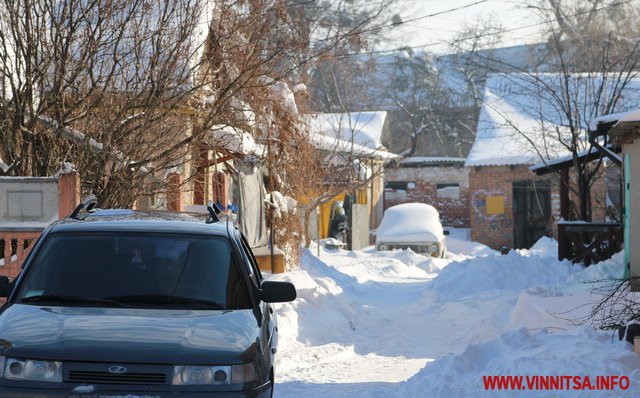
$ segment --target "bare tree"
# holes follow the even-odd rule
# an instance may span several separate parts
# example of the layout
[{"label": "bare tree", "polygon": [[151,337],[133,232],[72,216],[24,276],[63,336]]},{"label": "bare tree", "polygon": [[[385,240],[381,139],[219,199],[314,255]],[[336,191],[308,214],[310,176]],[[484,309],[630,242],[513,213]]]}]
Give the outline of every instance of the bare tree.
[{"label": "bare tree", "polygon": [[[519,94],[529,97],[529,116],[539,120],[541,132],[537,133],[520,128],[516,122],[507,116],[505,122],[511,125],[515,139],[519,140],[539,155],[541,161],[545,161],[561,152],[571,153],[575,173],[575,183],[568,187],[578,202],[573,217],[583,220],[591,220],[591,186],[602,171],[602,162],[579,162],[579,153],[589,148],[588,126],[590,121],[598,115],[620,111],[637,105],[637,89],[634,83],[640,71],[640,36],[636,33],[638,1],[560,0],[540,0],[528,3],[529,7],[537,11],[546,29],[547,43],[522,48],[530,53],[523,53],[502,55],[498,50],[488,51],[477,50],[465,59],[479,77],[470,79],[475,84],[483,83],[488,73],[503,73],[511,88]],[[483,37],[482,32],[478,31],[476,36]]]},{"label": "bare tree", "polygon": [[302,41],[286,11],[286,3],[276,0],[258,0],[249,2],[194,0],[189,1],[123,0],[38,0],[29,2],[3,1],[0,34],[0,69],[3,85],[3,97],[0,103],[0,157],[9,161],[22,160],[18,175],[50,175],[56,172],[63,160],[73,162],[81,173],[86,190],[97,193],[106,206],[129,206],[138,196],[160,190],[165,173],[191,160],[193,153],[213,125],[227,124],[255,131],[255,121],[249,120],[233,99],[250,98],[252,90],[273,84],[260,79],[267,75],[281,80],[293,72],[288,62],[294,52],[299,52]]},{"label": "bare tree", "polygon": [[457,98],[456,93],[445,75],[437,68],[436,63],[430,54],[422,52],[414,53],[410,48],[395,56],[383,86],[385,95],[392,101],[391,116],[394,123],[394,135],[391,149],[399,152],[405,156],[421,155],[444,156],[465,156],[472,142],[472,132],[464,121],[468,110],[464,103]]},{"label": "bare tree", "polygon": [[550,131],[550,139],[554,140],[567,150],[572,156],[576,182],[574,190],[578,199],[577,218],[583,220],[591,220],[590,188],[601,171],[602,162],[579,162],[579,152],[589,148],[588,129],[589,122],[597,116],[627,109],[639,105],[637,80],[640,72],[640,37],[633,25],[637,25],[638,1],[619,2],[594,0],[578,1],[545,0],[532,5],[540,12],[548,27],[548,55],[543,64],[537,67],[538,71],[557,71],[557,82],[545,82],[541,75],[528,74],[534,79],[543,101],[547,102],[565,123],[562,130]]},{"label": "bare tree", "polygon": [[394,27],[394,12],[399,0],[380,0],[372,1],[360,0],[325,2],[314,0],[305,5],[305,17],[309,24],[310,46],[315,57],[314,61],[308,64],[306,71],[310,90],[310,106],[314,111],[333,112],[345,112],[374,109],[380,105],[380,98],[371,91],[372,86],[381,87],[375,76],[375,65],[369,57],[360,54],[371,49],[385,38],[386,32]]}]

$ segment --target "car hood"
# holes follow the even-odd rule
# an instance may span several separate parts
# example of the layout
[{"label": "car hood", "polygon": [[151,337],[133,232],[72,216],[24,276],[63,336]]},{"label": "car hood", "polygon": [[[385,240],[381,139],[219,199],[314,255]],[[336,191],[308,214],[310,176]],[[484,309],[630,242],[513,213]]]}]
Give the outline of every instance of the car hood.
[{"label": "car hood", "polygon": [[7,356],[41,359],[110,362],[151,363],[160,364],[219,363],[232,364],[250,362],[259,348],[259,328],[253,310],[215,311],[58,307],[46,307],[16,304],[6,310],[0,317],[0,350]]}]

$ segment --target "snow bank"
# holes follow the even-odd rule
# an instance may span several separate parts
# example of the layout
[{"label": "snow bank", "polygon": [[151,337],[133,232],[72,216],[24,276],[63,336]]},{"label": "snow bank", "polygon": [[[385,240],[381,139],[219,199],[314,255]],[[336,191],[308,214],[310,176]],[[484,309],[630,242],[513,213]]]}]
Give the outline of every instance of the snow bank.
[{"label": "snow bank", "polygon": [[433,280],[432,289],[441,300],[450,300],[475,295],[485,292],[518,291],[532,287],[555,285],[565,281],[575,272],[583,268],[575,267],[568,261],[560,262],[550,258],[512,251],[508,254],[474,258],[450,264]]},{"label": "snow bank", "polygon": [[558,249],[558,244],[556,240],[548,237],[542,236],[529,250],[521,250],[520,253],[524,255],[537,255],[543,257],[557,257]]},{"label": "snow bank", "polygon": [[593,380],[597,376],[627,376],[632,383],[627,391],[609,391],[608,396],[625,397],[636,396],[640,385],[640,359],[626,342],[612,341],[610,332],[598,332],[586,326],[566,332],[551,334],[546,331],[533,334],[523,328],[512,332],[506,333],[495,339],[484,343],[470,345],[460,354],[447,356],[428,365],[407,383],[401,396],[410,397],[435,397],[450,398],[473,397],[572,397],[601,396],[598,392],[573,391],[485,391],[482,376],[503,375],[534,376],[551,376],[555,375],[588,376]]},{"label": "snow bank", "polygon": [[428,280],[434,277],[417,265],[424,266],[425,258],[410,251],[396,251],[382,258],[372,249],[362,252],[351,252],[339,249],[326,249],[322,247],[320,258],[311,253],[316,253],[317,246],[307,251],[302,257],[300,270],[282,275],[269,276],[269,280],[287,280],[295,285],[299,296],[295,302],[279,305],[279,323],[283,324],[281,334],[287,338],[293,338],[303,342],[325,343],[336,340],[342,343],[348,343],[350,335],[369,319],[375,319],[374,314],[357,302],[364,299],[389,301],[388,297],[379,295],[380,285],[393,282],[403,284]]},{"label": "snow bank", "polygon": [[[640,385],[640,358],[634,354],[630,345],[620,341],[609,332],[596,331],[589,327],[576,328],[572,319],[584,314],[597,297],[591,297],[588,282],[619,277],[622,273],[622,254],[588,268],[556,260],[556,243],[546,237],[528,250],[515,250],[506,255],[499,255],[482,245],[449,236],[446,241],[462,248],[445,259],[432,259],[407,250],[378,252],[372,247],[360,251],[330,250],[315,246],[305,253],[299,271],[269,276],[270,280],[289,280],[297,286],[299,299],[294,302],[278,305],[277,311],[280,334],[277,395],[284,398],[304,396],[308,398],[333,397],[519,397],[634,396]],[[628,391],[612,391],[605,395],[580,391],[485,391],[482,375],[549,376],[557,375],[584,376],[627,376],[633,382]],[[484,258],[470,253],[478,248],[488,250]]]},{"label": "snow bank", "polygon": [[461,256],[470,256],[468,257],[485,256],[499,254],[498,252],[483,244],[476,242],[463,240],[449,236],[446,236],[445,240],[447,251],[450,254]]},{"label": "snow bank", "polygon": [[615,279],[621,279],[624,274],[624,267],[623,263],[624,255],[624,251],[621,251],[609,259],[585,268],[583,272],[576,274],[569,278],[569,282],[582,282],[580,283],[588,282],[605,281]]},{"label": "snow bank", "polygon": [[536,288],[522,292],[519,296],[516,304],[511,311],[510,317],[509,328],[514,329],[524,327],[531,331],[547,330],[552,331],[560,331],[572,329],[590,313],[592,306],[588,304],[596,304],[598,298],[588,293],[566,294],[560,289]]}]

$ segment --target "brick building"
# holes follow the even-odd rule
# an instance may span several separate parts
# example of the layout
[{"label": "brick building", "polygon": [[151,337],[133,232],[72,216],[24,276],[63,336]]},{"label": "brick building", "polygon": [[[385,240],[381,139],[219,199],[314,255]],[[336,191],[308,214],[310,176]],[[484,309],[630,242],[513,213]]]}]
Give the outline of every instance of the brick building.
[{"label": "brick building", "polygon": [[469,171],[470,213],[471,239],[485,244],[495,249],[519,247],[528,247],[543,235],[552,235],[553,227],[549,224],[558,219],[560,214],[559,201],[559,189],[556,179],[550,177],[536,177],[529,170],[529,165],[518,165],[488,166],[472,166]]},{"label": "brick building", "polygon": [[[554,173],[538,176],[531,172],[530,167],[542,161],[547,162],[566,154],[566,148],[554,137],[567,132],[565,122],[550,102],[546,101],[536,89],[539,79],[549,85],[558,84],[559,78],[552,74],[540,75],[535,78],[525,75],[511,75],[501,74],[489,76],[485,88],[483,105],[480,112],[475,140],[465,163],[469,170],[470,219],[471,239],[497,249],[506,248],[528,248],[543,235],[554,236],[557,222],[561,217],[560,194],[560,174]],[[606,189],[605,178],[599,178],[592,188],[592,221],[604,221],[606,204]],[[582,87],[578,79],[574,88],[576,97],[583,98]]]},{"label": "brick building", "polygon": [[403,203],[416,202],[429,204],[435,207],[439,212],[442,223],[446,226],[468,228],[470,211],[469,204],[469,170],[463,166],[465,159],[461,158],[437,157],[411,157],[403,160],[396,167],[386,167],[385,174],[384,208]]}]

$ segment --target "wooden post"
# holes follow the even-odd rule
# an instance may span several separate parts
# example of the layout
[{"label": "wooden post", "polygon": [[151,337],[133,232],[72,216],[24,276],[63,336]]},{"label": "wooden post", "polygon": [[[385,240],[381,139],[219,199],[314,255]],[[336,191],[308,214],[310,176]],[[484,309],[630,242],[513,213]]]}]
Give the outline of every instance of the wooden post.
[{"label": "wooden post", "polygon": [[569,168],[565,168],[561,170],[560,193],[560,214],[562,219],[568,220],[569,212]]},{"label": "wooden post", "polygon": [[562,261],[563,260],[569,258],[569,241],[566,235],[566,225],[561,222],[557,223],[558,256],[558,260]]}]

